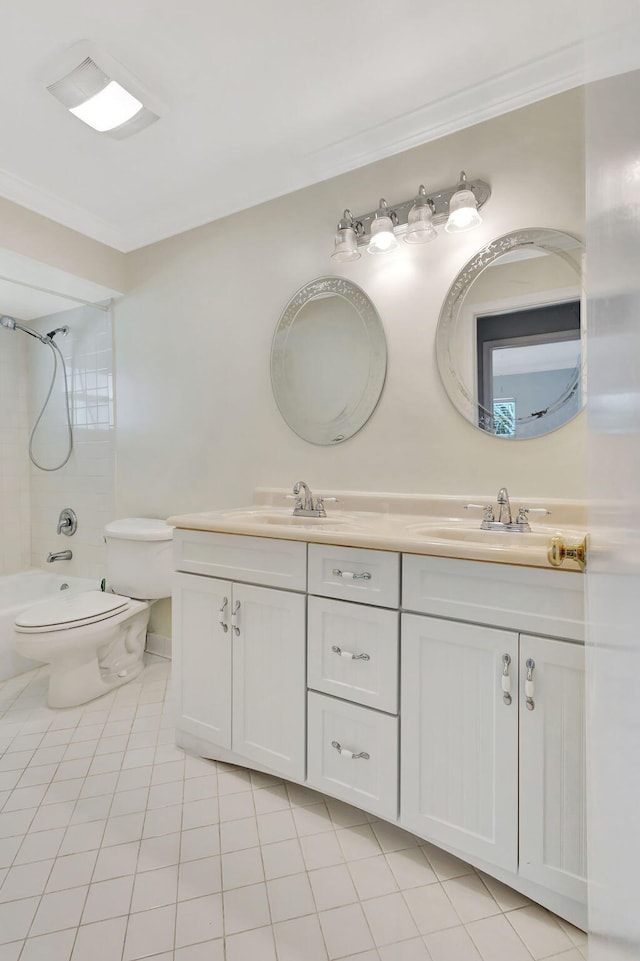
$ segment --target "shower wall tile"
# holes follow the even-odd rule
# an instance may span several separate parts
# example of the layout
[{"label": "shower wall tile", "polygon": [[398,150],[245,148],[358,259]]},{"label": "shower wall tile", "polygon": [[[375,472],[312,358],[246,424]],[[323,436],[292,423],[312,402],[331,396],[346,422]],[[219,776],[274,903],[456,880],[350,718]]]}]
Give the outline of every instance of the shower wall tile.
[{"label": "shower wall tile", "polygon": [[[43,332],[65,325],[69,325],[69,335],[56,337],[67,366],[69,391],[73,415],[74,450],[68,463],[58,471],[49,472],[30,467],[31,499],[31,564],[38,567],[45,566],[47,553],[70,549],[74,552],[72,561],[55,562],[55,572],[95,578],[97,584],[106,574],[103,526],[114,518],[115,419],[114,415],[112,326],[111,311],[81,307],[34,321],[33,326]],[[67,444],[63,375],[58,369],[51,401],[36,433],[34,444],[35,458],[45,466],[53,466],[63,459]],[[28,344],[29,366],[29,417],[32,424],[40,410],[51,380],[52,370],[52,352],[34,341]],[[64,507],[73,507],[78,517],[78,530],[71,538],[56,534],[57,517]]]},{"label": "shower wall tile", "polygon": [[0,538],[0,574],[14,573],[30,567],[30,533],[29,470],[27,453],[28,433],[27,376],[27,338],[20,334],[3,331],[0,343],[0,495],[2,530]]}]

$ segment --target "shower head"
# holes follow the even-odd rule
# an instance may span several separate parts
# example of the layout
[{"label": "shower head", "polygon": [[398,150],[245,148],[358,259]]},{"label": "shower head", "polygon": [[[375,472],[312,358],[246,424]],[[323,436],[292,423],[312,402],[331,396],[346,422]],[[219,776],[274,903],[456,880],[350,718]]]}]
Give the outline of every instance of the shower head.
[{"label": "shower head", "polygon": [[64,336],[67,336],[69,332],[69,328],[66,324],[65,326],[59,327],[47,333],[46,336],[48,339],[52,339],[55,335],[60,333]]},{"label": "shower head", "polygon": [[50,342],[50,335],[43,336],[31,329],[19,323],[13,318],[3,314],[0,318],[0,325],[11,330],[19,330],[24,332],[46,344]]}]

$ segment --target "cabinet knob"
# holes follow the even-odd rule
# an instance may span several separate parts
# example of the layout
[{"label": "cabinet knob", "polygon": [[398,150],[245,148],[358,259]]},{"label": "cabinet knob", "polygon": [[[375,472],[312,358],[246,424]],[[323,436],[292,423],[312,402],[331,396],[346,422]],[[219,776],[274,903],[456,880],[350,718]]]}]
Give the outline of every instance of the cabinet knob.
[{"label": "cabinet knob", "polygon": [[586,567],[587,559],[587,539],[586,537],[576,545],[568,546],[562,536],[558,534],[551,538],[547,555],[550,565],[557,567],[561,567],[565,559],[574,560],[582,572]]},{"label": "cabinet knob", "polygon": [[332,741],[331,745],[340,755],[349,759],[361,759],[370,760],[370,755],[366,752],[361,752],[355,753],[348,749],[342,747],[338,741]]},{"label": "cabinet knob", "polygon": [[370,661],[370,655],[366,653],[356,654],[352,653],[348,651],[343,651],[340,647],[336,645],[331,645],[331,651],[346,659]]}]

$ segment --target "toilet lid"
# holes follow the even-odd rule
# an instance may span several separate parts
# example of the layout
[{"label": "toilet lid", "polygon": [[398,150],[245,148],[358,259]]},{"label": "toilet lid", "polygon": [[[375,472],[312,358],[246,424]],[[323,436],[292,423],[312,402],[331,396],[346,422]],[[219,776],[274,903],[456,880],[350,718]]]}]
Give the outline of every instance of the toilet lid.
[{"label": "toilet lid", "polygon": [[38,604],[20,613],[15,621],[15,626],[22,630],[53,629],[62,625],[79,626],[79,622],[86,624],[112,616],[124,610],[129,602],[129,598],[101,591],[88,591],[64,596]]}]

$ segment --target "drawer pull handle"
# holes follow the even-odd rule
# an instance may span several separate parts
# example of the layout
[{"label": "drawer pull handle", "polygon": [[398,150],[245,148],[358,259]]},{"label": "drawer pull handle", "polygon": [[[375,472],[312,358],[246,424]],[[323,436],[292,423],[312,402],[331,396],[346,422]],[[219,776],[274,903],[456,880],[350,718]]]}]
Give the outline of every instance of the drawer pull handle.
[{"label": "drawer pull handle", "polygon": [[240,628],[238,625],[238,613],[240,609],[241,605],[239,599],[236,603],[232,613],[231,622],[233,632],[236,636],[240,636]]},{"label": "drawer pull handle", "polygon": [[366,653],[356,654],[352,653],[348,651],[343,651],[340,647],[336,645],[332,645],[331,651],[346,659],[359,660],[363,660],[367,661],[370,660],[370,655]]},{"label": "drawer pull handle", "polygon": [[511,658],[509,654],[505,653],[502,658],[503,666],[501,682],[501,686],[503,694],[503,702],[508,706],[512,703],[510,670]]},{"label": "drawer pull handle", "polygon": [[332,570],[332,574],[347,580],[354,580],[358,579],[369,580],[373,577],[370,572],[357,573],[350,571],[343,571],[337,568]]},{"label": "drawer pull handle", "polygon": [[218,613],[219,615],[219,622],[223,630],[226,634],[228,630],[228,625],[225,619],[225,613],[228,603],[228,598],[224,596],[223,601]]},{"label": "drawer pull handle", "polygon": [[341,746],[339,742],[332,740],[331,744],[334,749],[337,750],[340,755],[350,759],[361,759],[370,760],[370,755],[366,752],[355,753]]},{"label": "drawer pull handle", "polygon": [[535,667],[535,663],[533,659],[529,658],[526,662],[526,675],[525,684],[526,706],[527,710],[532,711],[535,709],[535,703],[534,699],[535,689],[535,685],[533,676],[533,672]]}]

